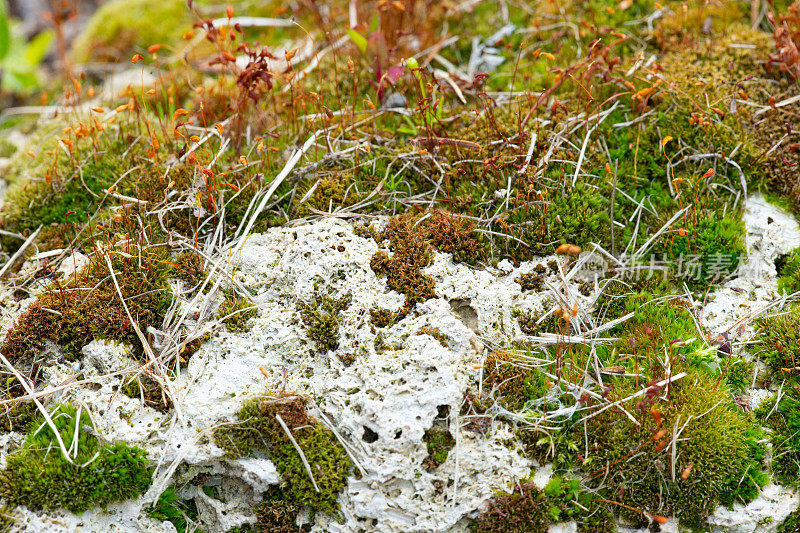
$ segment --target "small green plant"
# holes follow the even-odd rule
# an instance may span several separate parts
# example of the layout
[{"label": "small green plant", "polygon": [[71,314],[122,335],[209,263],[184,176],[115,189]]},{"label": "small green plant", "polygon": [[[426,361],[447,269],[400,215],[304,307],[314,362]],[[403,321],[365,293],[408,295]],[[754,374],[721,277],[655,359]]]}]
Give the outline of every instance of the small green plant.
[{"label": "small green plant", "polygon": [[63,454],[55,434],[42,417],[34,425],[21,448],[7,457],[6,468],[0,472],[0,496],[12,503],[35,509],[53,509],[64,508],[78,514],[92,507],[135,497],[143,493],[151,483],[145,450],[122,443],[103,444],[93,431],[89,414],[63,403],[51,411],[51,417],[62,442],[70,455],[69,461]]},{"label": "small green plant", "polygon": [[455,440],[449,430],[444,427],[440,427],[434,426],[424,433],[423,440],[426,444],[428,452],[428,456],[423,462],[423,468],[429,471],[433,471],[446,461],[450,451],[455,445]]},{"label": "small green plant", "polygon": [[795,380],[800,373],[800,307],[794,307],[783,313],[777,315],[762,317],[756,321],[758,328],[758,347],[761,358],[766,361],[776,380],[788,379]]},{"label": "small green plant", "polygon": [[776,262],[777,273],[779,277],[778,282],[779,289],[791,294],[792,293],[800,291],[800,248],[794,250],[787,255],[779,258]]},{"label": "small green plant", "polygon": [[502,494],[495,497],[490,503],[488,508],[476,519],[471,528],[472,533],[487,533],[546,532],[549,525],[573,520],[577,522],[577,531],[583,533],[610,533],[617,530],[614,519],[608,504],[602,498],[582,487],[579,480],[555,475],[542,490],[532,482],[527,481],[520,484],[512,494]]}]

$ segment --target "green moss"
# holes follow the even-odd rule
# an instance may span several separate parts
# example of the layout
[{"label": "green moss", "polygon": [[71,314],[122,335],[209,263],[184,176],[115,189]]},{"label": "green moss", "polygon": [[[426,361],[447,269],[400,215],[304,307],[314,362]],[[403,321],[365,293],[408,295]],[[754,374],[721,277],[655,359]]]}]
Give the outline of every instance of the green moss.
[{"label": "green moss", "polygon": [[536,368],[528,368],[514,361],[513,354],[502,352],[496,352],[488,356],[484,365],[484,388],[488,391],[492,391],[500,402],[505,408],[516,412],[528,409],[544,409],[549,403],[548,393],[553,389],[553,385],[549,378]]},{"label": "green moss", "polygon": [[732,392],[739,393],[751,387],[755,363],[733,356],[726,359],[723,365],[723,376],[729,387]]},{"label": "green moss", "polygon": [[[267,453],[284,480],[281,489],[288,500],[296,504],[308,506],[313,510],[331,515],[336,514],[338,507],[336,500],[339,492],[344,488],[353,465],[344,449],[331,431],[307,415],[304,402],[299,397],[284,397],[273,400],[257,399],[246,402],[237,415],[238,423],[215,430],[215,441],[232,457],[248,456],[258,453]],[[317,492],[303,465],[301,458],[278,421],[279,415],[290,430],[310,465],[319,491]]]},{"label": "green moss", "polygon": [[789,253],[788,255],[780,257],[775,261],[778,277],[779,275],[778,284],[779,289],[788,293],[792,293],[800,291],[800,247]]},{"label": "green moss", "polygon": [[184,533],[197,521],[198,515],[197,507],[192,500],[188,500],[181,498],[174,486],[170,486],[160,495],[158,501],[146,510],[147,515],[155,520],[164,521],[168,521],[173,524],[178,533]]},{"label": "green moss", "polygon": [[152,44],[179,44],[182,34],[192,28],[193,18],[184,1],[180,0],[113,0],[100,7],[92,16],[72,46],[72,54],[76,61],[83,62],[111,59],[123,62],[129,60],[134,53],[143,51]]},{"label": "green moss", "polygon": [[788,516],[786,518],[779,526],[776,533],[795,533],[800,530],[800,506]]},{"label": "green moss", "polygon": [[309,302],[299,302],[298,308],[302,320],[306,327],[306,331],[310,339],[314,342],[316,351],[322,353],[338,349],[339,344],[339,325],[341,318],[341,313],[349,307],[351,300],[350,293],[337,299],[328,294],[321,294],[317,288],[314,298]]},{"label": "green moss", "polygon": [[[7,457],[6,467],[0,474],[0,495],[12,503],[26,506],[32,509],[52,509],[65,508],[76,513],[80,513],[92,507],[136,497],[146,490],[151,481],[145,451],[122,443],[104,444],[92,433],[91,419],[84,410],[80,415],[80,422],[76,422],[77,410],[70,405],[60,405],[50,414],[65,445],[74,452],[73,463],[66,460],[60,451],[54,433],[41,417],[35,426],[40,429],[32,429],[21,448]],[[77,426],[78,435],[75,441],[77,450],[72,445]]]},{"label": "green moss", "polygon": [[[586,428],[575,428],[574,435],[579,441],[578,450],[589,449],[589,455],[583,458],[581,467],[590,486],[597,486],[608,499],[612,499],[639,511],[621,507],[617,512],[638,523],[644,522],[642,513],[665,515],[674,514],[685,527],[700,528],[717,505],[751,501],[768,479],[760,467],[766,451],[762,442],[764,435],[753,419],[733,404],[729,391],[714,378],[703,372],[691,371],[686,377],[672,384],[664,402],[664,389],[649,387],[647,395],[621,404],[638,421],[634,424],[626,415],[613,409],[605,411],[589,420]],[[638,389],[631,378],[613,378],[609,399],[625,398]],[[676,448],[675,478],[672,477],[671,430],[685,426]]]},{"label": "green moss", "polygon": [[258,316],[259,312],[248,299],[238,296],[234,291],[226,291],[224,299],[217,312],[217,318],[223,322],[229,332],[245,332],[248,328],[248,323],[250,319]]},{"label": "green moss", "polygon": [[352,174],[336,173],[321,178],[308,187],[298,189],[297,200],[294,209],[296,215],[300,217],[323,213],[328,213],[351,206],[359,202],[365,196],[358,192],[357,184],[353,180]]},{"label": "green moss", "polygon": [[771,430],[770,438],[773,448],[773,458],[771,466],[776,478],[782,483],[795,487],[799,486],[800,474],[800,401],[796,392],[792,391],[781,396],[780,401],[776,406],[777,397],[764,401],[756,412],[756,416]]},{"label": "green moss", "polygon": [[793,380],[800,374],[800,332],[800,307],[795,307],[779,315],[758,318],[756,322],[758,328],[757,335],[758,342],[757,347],[760,358],[766,362],[776,380],[788,379]]},{"label": "green moss", "polygon": [[433,471],[445,462],[450,451],[455,445],[455,440],[448,429],[434,426],[425,432],[423,439],[427,447],[428,455],[423,462],[423,466],[428,472]]},{"label": "green moss", "polygon": [[[0,433],[6,433],[12,431],[25,432],[38,417],[39,411],[31,400],[12,404],[6,404],[0,407]],[[0,398],[9,398],[10,394],[0,394]]]}]

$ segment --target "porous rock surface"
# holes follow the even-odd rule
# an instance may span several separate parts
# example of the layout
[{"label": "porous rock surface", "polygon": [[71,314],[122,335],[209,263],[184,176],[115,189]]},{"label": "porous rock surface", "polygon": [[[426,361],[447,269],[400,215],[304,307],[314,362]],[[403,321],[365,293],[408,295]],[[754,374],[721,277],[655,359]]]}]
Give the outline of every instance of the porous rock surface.
[{"label": "porous rock surface", "polygon": [[[209,531],[223,531],[252,520],[252,499],[281,478],[267,457],[227,460],[210,436],[215,427],[233,422],[242,401],[268,392],[295,391],[312,397],[312,413],[338,433],[357,466],[340,498],[342,514],[337,520],[319,515],[313,531],[464,531],[469,518],[499,490],[511,489],[515,481],[533,474],[541,486],[549,479],[549,470],[537,467],[516,451],[510,426],[495,420],[487,431],[476,431],[459,412],[465,390],[479,386],[482,362],[491,347],[524,337],[512,315],[514,308],[543,313],[552,302],[545,293],[522,292],[515,278],[549,258],[515,267],[503,261],[496,269],[480,270],[453,263],[448,255],[438,253],[424,273],[435,279],[437,298],[418,305],[415,312],[387,330],[383,351],[377,351],[369,313],[372,308],[399,309],[405,301],[370,269],[370,258],[380,247],[374,240],[355,235],[350,223],[329,218],[300,226],[275,228],[249,237],[239,253],[223,259],[235,281],[249,292],[261,315],[249,321],[249,330],[238,334],[218,327],[172,384],[178,399],[174,412],[164,415],[119,392],[120,373],[133,365],[124,346],[97,340],[84,348],[84,363],[54,364],[45,370],[51,387],[79,377],[90,382],[84,387],[65,387],[54,394],[54,401],[68,401],[88,407],[98,430],[105,438],[142,446],[158,465],[155,483],[142,498],[88,511],[79,517],[67,512],[33,512],[20,507],[15,511],[22,531],[174,531],[174,525],[149,518],[144,510],[173,479],[187,480],[201,472],[218,481],[224,497],[217,500],[197,489],[191,494]],[[775,295],[773,259],[800,244],[796,222],[755,195],[747,203],[749,261],[764,261],[768,268],[763,276],[733,279],[711,296],[703,314],[706,328],[715,331]],[[709,522],[720,532],[770,532],[797,504],[797,494],[771,484],[748,506],[718,509]],[[339,325],[339,348],[334,352],[316,353],[300,319],[296,303],[311,300],[318,290],[353,297]],[[428,453],[422,436],[441,412],[449,413],[450,430],[457,443],[444,464],[430,474],[421,465]],[[3,308],[2,325],[5,330],[30,301]],[[0,439],[0,466],[21,435],[11,434]],[[419,331],[426,326],[437,328],[447,340],[442,342]],[[755,291],[758,301],[748,301],[731,287]],[[346,367],[338,354],[353,354],[356,362]],[[559,524],[550,531],[574,531],[574,524]],[[672,520],[661,531],[678,531]]]}]

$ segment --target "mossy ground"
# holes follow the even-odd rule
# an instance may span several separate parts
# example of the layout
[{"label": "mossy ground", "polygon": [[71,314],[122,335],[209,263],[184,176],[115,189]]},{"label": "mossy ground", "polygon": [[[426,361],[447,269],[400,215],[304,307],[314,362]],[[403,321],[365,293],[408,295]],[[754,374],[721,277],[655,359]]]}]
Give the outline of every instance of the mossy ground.
[{"label": "mossy ground", "polygon": [[[439,252],[473,269],[535,261],[535,267],[513,280],[532,298],[558,285],[578,258],[547,266],[540,259],[561,249],[602,249],[620,262],[578,290],[593,310],[544,314],[521,308],[513,315],[524,335],[572,338],[595,326],[633,314],[607,332],[614,340],[589,347],[569,342],[527,343],[522,350],[495,348],[483,364],[481,406],[532,419],[543,417],[557,426],[545,435],[516,428],[524,452],[564,474],[542,491],[525,482],[513,494],[500,496],[474,524],[477,531],[540,530],[553,521],[575,519],[581,531],[607,531],[611,513],[641,523],[672,513],[689,527],[701,527],[714,504],[751,500],[763,482],[763,427],[777,451],[771,467],[776,478],[789,484],[797,475],[795,401],[800,365],[798,307],[758,319],[759,337],[746,351],[768,365],[768,382],[787,386],[774,412],[743,413],[733,398],[752,386],[753,361],[706,337],[698,321],[698,302],[734,272],[746,254],[742,215],[745,192],[760,191],[800,214],[799,148],[791,125],[798,111],[792,67],[778,61],[766,22],[752,30],[747,2],[610,1],[524,3],[499,15],[515,29],[499,33],[497,4],[486,2],[454,7],[442,2],[358,2],[356,17],[378,11],[376,33],[363,44],[356,37],[332,50],[318,37],[314,55],[297,44],[307,35],[337,35],[350,26],[350,2],[299,2],[290,9],[273,2],[237,2],[233,14],[296,18],[295,28],[205,30],[198,20],[231,16],[216,4],[197,1],[194,14],[179,1],[111,1],[96,12],[70,54],[75,60],[131,59],[158,77],[153,88],[134,85],[105,101],[97,101],[100,85],[92,74],[67,79],[51,96],[73,110],[37,130],[30,150],[15,152],[5,178],[11,185],[0,213],[2,254],[8,258],[37,230],[26,257],[49,251],[81,252],[89,262],[76,273],[60,278],[48,264],[16,290],[35,299],[11,327],[0,350],[37,385],[52,358],[80,361],[83,347],[97,337],[125,343],[138,363],[147,364],[144,335],[161,328],[179,299],[195,296],[214,273],[209,257],[239,240],[248,221],[254,232],[331,216],[354,221],[358,234],[379,243],[370,268],[406,301],[401,310],[369,309],[375,328],[390,328],[438,294],[434,278],[425,272]],[[232,456],[267,453],[286,480],[255,512],[260,530],[294,530],[299,507],[336,515],[336,499],[352,466],[332,432],[308,415],[300,398],[256,399],[243,406],[236,423],[216,430],[215,441]],[[338,350],[342,315],[352,303],[344,291],[320,291],[295,306],[315,353]],[[172,406],[149,368],[126,378],[119,390],[167,413]],[[256,311],[246,295],[222,290],[216,316],[229,331],[243,331]],[[426,436],[431,471],[446,461],[454,436],[439,423]],[[37,414],[24,402],[5,410],[0,430],[24,431]],[[797,251],[777,263],[780,291],[800,291]],[[138,491],[141,455],[119,448],[116,469]],[[279,184],[272,181],[311,133],[318,135],[302,163]],[[321,491],[317,492],[275,415],[281,415],[311,464]],[[152,512],[181,523],[174,494],[168,493]],[[105,502],[81,484],[73,509]],[[18,453],[18,483],[26,461],[46,462],[30,447]],[[172,360],[184,364],[202,339],[187,340]],[[21,384],[10,378],[0,391],[3,400],[23,395]],[[447,346],[450,340],[433,324],[418,330]],[[373,337],[377,354],[390,355],[384,330]],[[671,457],[666,429],[684,429]],[[787,2],[774,2],[773,7],[796,30]],[[653,384],[679,372],[687,375],[667,388]],[[107,450],[82,433],[86,450]],[[417,70],[402,61],[425,49],[417,61]],[[388,111],[389,96],[407,106]],[[258,39],[277,57],[259,53]],[[32,506],[48,503],[32,494]]]}]

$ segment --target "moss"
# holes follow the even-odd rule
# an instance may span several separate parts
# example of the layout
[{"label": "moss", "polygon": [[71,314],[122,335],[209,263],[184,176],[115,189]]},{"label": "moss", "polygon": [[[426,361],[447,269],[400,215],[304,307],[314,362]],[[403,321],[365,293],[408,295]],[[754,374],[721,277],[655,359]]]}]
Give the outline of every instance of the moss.
[{"label": "moss", "polygon": [[[575,428],[574,435],[579,441],[578,450],[589,449],[589,455],[583,458],[581,467],[590,486],[602,487],[601,493],[638,511],[623,507],[617,510],[623,517],[644,524],[643,513],[662,515],[674,514],[685,527],[701,528],[716,505],[750,501],[758,495],[759,488],[769,480],[760,467],[764,457],[763,433],[753,419],[733,404],[729,391],[714,378],[700,371],[690,371],[686,378],[673,383],[664,401],[664,389],[650,387],[644,397],[623,402],[622,406],[638,420],[636,425],[622,413],[611,408],[590,419],[586,428]],[[613,378],[609,399],[627,398],[632,390],[639,390],[630,378]],[[676,425],[679,429],[685,425],[676,448],[675,478],[672,477],[670,433]]]},{"label": "moss", "polygon": [[[12,431],[25,432],[38,417],[39,412],[34,403],[30,401],[25,401],[17,403],[11,404],[6,404],[0,407],[0,433],[6,433]],[[1,394],[0,398],[9,398],[8,394]]]},{"label": "moss", "polygon": [[302,320],[306,327],[306,333],[314,344],[317,353],[324,353],[338,349],[339,344],[339,324],[341,320],[341,313],[349,307],[352,298],[350,294],[337,298],[327,294],[322,294],[316,288],[314,298],[309,302],[299,302],[298,308]]},{"label": "moss", "polygon": [[512,411],[521,411],[527,408],[535,408],[544,405],[548,402],[546,397],[553,386],[552,382],[539,370],[534,368],[530,369],[514,362],[513,354],[506,352],[496,352],[488,356],[484,364],[484,389],[494,392],[503,406]]},{"label": "moss", "polygon": [[301,503],[294,501],[279,491],[273,490],[264,501],[256,506],[255,511],[257,519],[254,529],[257,531],[267,533],[306,533],[308,530],[305,525],[297,526],[297,518],[301,511]]},{"label": "moss", "polygon": [[70,405],[60,405],[50,414],[63,442],[71,449],[77,426],[76,450],[72,463],[67,461],[59,450],[54,433],[41,417],[35,425],[40,430],[32,429],[21,448],[8,456],[6,467],[0,474],[0,495],[12,503],[26,506],[36,510],[65,508],[78,514],[90,508],[135,497],[143,493],[151,482],[145,451],[122,443],[103,444],[93,433],[90,418],[85,411],[80,413],[80,422],[75,421],[78,411]]},{"label": "moss", "polygon": [[776,477],[781,483],[796,487],[800,486],[800,401],[796,389],[782,396],[776,407],[777,396],[764,401],[756,412],[756,416],[771,430],[770,438],[773,449],[772,469]]},{"label": "moss", "polygon": [[223,322],[229,332],[242,332],[247,331],[249,320],[259,315],[258,309],[254,308],[253,303],[247,299],[239,296],[234,291],[226,291],[224,299],[217,312],[217,318]]},{"label": "moss", "polygon": [[[336,514],[338,508],[337,495],[344,488],[353,465],[344,449],[331,431],[310,417],[306,412],[304,401],[297,397],[282,397],[274,400],[256,399],[246,402],[237,415],[238,423],[215,430],[215,441],[231,457],[249,456],[258,453],[267,453],[283,479],[281,489],[288,500],[298,505],[305,505],[316,511],[332,515]],[[285,422],[309,463],[320,491],[316,491],[295,448],[278,421],[278,415]]]},{"label": "moss", "polygon": [[120,388],[120,392],[131,398],[137,399],[141,399],[145,405],[163,413],[167,412],[173,407],[172,400],[164,392],[162,386],[146,371],[129,378],[124,382]]},{"label": "moss", "polygon": [[14,530],[13,528],[17,521],[13,515],[9,511],[6,506],[0,504],[0,532],[7,533]]},{"label": "moss", "polygon": [[178,533],[185,533],[193,524],[197,522],[198,516],[197,508],[193,501],[182,498],[174,486],[170,486],[161,494],[156,502],[146,510],[147,515],[155,520],[164,521],[169,521],[175,528]]},{"label": "moss", "polygon": [[417,331],[417,335],[428,335],[432,337],[439,342],[439,344],[446,348],[448,347],[448,337],[437,328],[428,326],[425,326]]},{"label": "moss", "polygon": [[552,522],[548,514],[551,506],[545,494],[531,482],[520,484],[519,489],[511,494],[498,495],[490,501],[488,507],[475,521],[471,526],[471,532],[476,533],[514,533],[522,531],[539,532],[544,532]]},{"label": "moss", "polygon": [[755,363],[733,356],[725,359],[722,374],[729,387],[732,392],[739,393],[751,387]]},{"label": "moss", "polygon": [[377,274],[386,276],[388,287],[406,296],[406,306],[411,309],[418,303],[435,297],[433,279],[423,274],[420,270],[429,265],[432,259],[431,249],[425,234],[414,226],[414,217],[406,216],[392,218],[383,234],[389,241],[389,247],[393,253],[390,258],[385,252],[379,251],[371,259],[370,266]]},{"label": "moss", "polygon": [[522,531],[539,532],[546,532],[549,525],[573,520],[577,522],[577,531],[581,533],[610,533],[617,530],[612,513],[607,504],[596,495],[582,487],[579,480],[554,475],[542,491],[532,482],[527,481],[520,484],[512,494],[501,494],[491,500],[488,507],[471,526],[471,531],[475,533],[513,533]]},{"label": "moss", "polygon": [[430,472],[436,470],[439,466],[445,462],[449,453],[455,446],[455,440],[448,429],[434,426],[425,432],[423,439],[427,447],[428,455],[423,462],[423,468]]},{"label": "moss", "polygon": [[439,251],[451,254],[454,262],[463,262],[474,265],[478,264],[485,256],[484,246],[474,235],[475,223],[445,211],[437,210],[432,213],[430,218],[425,220],[423,228],[431,245]]},{"label": "moss", "polygon": [[528,290],[537,292],[542,290],[546,276],[547,270],[543,265],[539,264],[533,268],[532,272],[520,275],[515,281],[520,284],[522,290]]},{"label": "moss", "polygon": [[775,264],[779,278],[778,283],[779,290],[781,290],[791,294],[792,293],[800,291],[800,248],[794,250],[785,256],[782,256],[775,260]]},{"label": "moss", "polygon": [[767,364],[776,380],[788,379],[793,380],[800,374],[800,325],[800,307],[795,307],[782,314],[764,317],[757,319],[757,347],[759,355]]},{"label": "moss", "polygon": [[[1,348],[10,361],[26,369],[39,364],[48,340],[59,344],[68,360],[77,360],[81,354],[81,348],[96,338],[111,339],[133,345],[135,355],[142,353],[141,343],[132,325],[102,256],[98,255],[80,273],[62,282],[56,281],[23,313],[8,333]],[[172,293],[167,281],[172,271],[169,256],[157,249],[151,251],[136,247],[109,254],[116,278],[128,309],[142,331],[147,331],[148,326],[159,328],[172,299]]]},{"label": "moss", "polygon": [[320,178],[310,186],[298,189],[297,202],[294,206],[295,214],[300,217],[323,213],[328,213],[349,207],[359,202],[365,196],[358,192],[357,185],[354,181],[352,174],[334,173]]},{"label": "moss", "polygon": [[76,61],[81,62],[104,60],[128,60],[135,52],[141,52],[152,44],[178,44],[183,33],[191,28],[193,21],[192,15],[182,0],[114,0],[100,7],[91,17],[83,31],[73,43],[72,54]]},{"label": "moss", "polygon": [[799,507],[784,519],[784,520],[779,526],[776,533],[795,533],[800,530],[800,505]]}]

